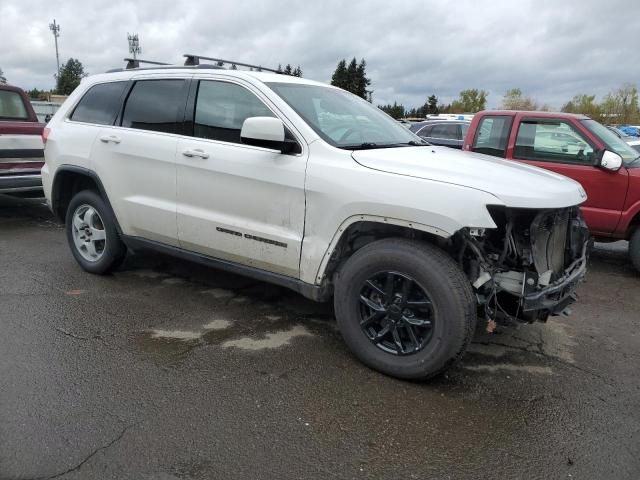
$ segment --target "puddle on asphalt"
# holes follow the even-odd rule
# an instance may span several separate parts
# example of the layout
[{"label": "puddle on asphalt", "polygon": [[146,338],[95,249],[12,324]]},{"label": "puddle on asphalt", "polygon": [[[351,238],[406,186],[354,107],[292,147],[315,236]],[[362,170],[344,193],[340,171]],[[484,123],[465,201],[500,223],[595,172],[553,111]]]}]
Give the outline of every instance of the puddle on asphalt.
[{"label": "puddle on asphalt", "polygon": [[218,319],[210,322],[204,325],[203,326],[204,329],[209,330],[220,330],[225,329],[231,326],[232,324],[230,321],[222,319]]},{"label": "puddle on asphalt", "polygon": [[150,333],[151,338],[156,339],[176,340],[183,341],[198,340],[202,335],[201,333],[193,331],[173,330],[152,330]]},{"label": "puddle on asphalt", "polygon": [[159,355],[166,361],[171,362],[187,354],[193,349],[206,346],[218,346],[222,348],[234,348],[253,352],[289,346],[297,338],[305,337],[310,338],[320,335],[326,337],[336,333],[332,325],[334,320],[318,318],[306,318],[293,315],[283,314],[279,315],[258,316],[260,318],[237,320],[215,319],[196,328],[184,329],[155,329],[142,332],[136,336],[136,344],[144,353]]},{"label": "puddle on asphalt", "polygon": [[496,373],[505,372],[520,372],[536,374],[551,375],[553,374],[551,367],[544,366],[526,365],[504,364],[486,364],[484,365],[465,365],[463,368],[467,370],[482,372]]},{"label": "puddle on asphalt", "polygon": [[245,350],[258,350],[278,348],[290,344],[291,340],[296,337],[307,336],[313,336],[313,334],[306,328],[302,325],[295,325],[288,330],[270,333],[266,333],[264,338],[260,339],[256,339],[248,337],[228,341],[222,344],[223,348],[236,347]]}]

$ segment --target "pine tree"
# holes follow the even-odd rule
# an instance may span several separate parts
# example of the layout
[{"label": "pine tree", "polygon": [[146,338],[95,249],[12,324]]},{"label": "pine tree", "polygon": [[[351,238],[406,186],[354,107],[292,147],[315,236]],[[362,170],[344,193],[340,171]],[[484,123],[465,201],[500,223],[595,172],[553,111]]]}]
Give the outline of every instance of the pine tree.
[{"label": "pine tree", "polygon": [[298,77],[302,77],[302,71],[299,65],[293,70],[293,71],[292,75]]},{"label": "pine tree", "polygon": [[432,95],[428,97],[427,102],[428,110],[428,114],[436,115],[439,114],[438,103],[438,99],[433,93]]},{"label": "pine tree", "polygon": [[73,91],[80,83],[81,79],[88,75],[84,71],[84,67],[80,61],[71,57],[63,66],[60,71],[60,75],[58,77],[57,82],[56,93],[63,95],[70,95]]},{"label": "pine tree", "polygon": [[371,101],[368,95],[367,87],[370,85],[371,81],[366,76],[366,63],[364,57],[360,62],[357,68],[356,82],[356,86],[357,90],[356,95]]},{"label": "pine tree", "polygon": [[6,84],[7,82],[7,81],[6,77],[5,77],[2,69],[0,67],[0,84]]},{"label": "pine tree", "polygon": [[344,59],[339,62],[333,75],[331,84],[355,94],[370,101],[371,93],[367,88],[371,82],[366,76],[366,63],[363,58],[359,64],[354,56],[348,66]]},{"label": "pine tree", "polygon": [[291,65],[289,64],[287,64],[284,69],[284,74],[288,75],[292,75],[293,71]]},{"label": "pine tree", "polygon": [[331,84],[340,88],[347,89],[347,77],[346,60],[342,59],[338,64],[335,71],[332,76]]}]

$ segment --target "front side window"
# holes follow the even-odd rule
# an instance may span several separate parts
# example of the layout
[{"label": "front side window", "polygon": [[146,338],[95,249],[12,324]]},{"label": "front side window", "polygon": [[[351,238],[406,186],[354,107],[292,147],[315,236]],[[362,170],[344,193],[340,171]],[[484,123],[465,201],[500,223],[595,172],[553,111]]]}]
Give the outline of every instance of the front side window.
[{"label": "front side window", "polygon": [[478,126],[473,147],[473,151],[480,153],[501,157],[504,157],[506,153],[506,148],[512,121],[511,117],[505,116],[487,116],[482,118]]},{"label": "front side window", "polygon": [[21,95],[14,91],[0,90],[0,118],[15,120],[24,120],[28,119],[28,114]]},{"label": "front side window", "polygon": [[248,117],[274,117],[274,115],[264,103],[244,87],[232,83],[216,81],[200,81],[196,103],[194,119],[194,136],[202,138],[234,143],[242,143],[240,136],[243,123]]},{"label": "front side window", "polygon": [[120,81],[95,85],[86,92],[74,110],[70,117],[72,121],[105,125],[112,125],[120,107],[120,100],[128,82]]},{"label": "front side window", "polygon": [[136,82],[127,99],[124,109],[121,125],[130,128],[170,133],[181,133],[181,122],[178,118],[178,114],[182,109],[184,101],[183,92],[185,81],[181,79],[164,79],[162,80],[144,80]]},{"label": "front side window", "polygon": [[315,85],[279,82],[266,84],[278,95],[326,142],[336,147],[347,149],[378,148],[425,144],[419,137],[365,100],[340,89]]},{"label": "front side window", "polygon": [[518,132],[514,149],[514,158],[532,160],[566,163],[593,164],[595,160],[594,149],[583,135],[567,122],[561,121],[551,121],[546,120],[525,120],[521,122]]}]

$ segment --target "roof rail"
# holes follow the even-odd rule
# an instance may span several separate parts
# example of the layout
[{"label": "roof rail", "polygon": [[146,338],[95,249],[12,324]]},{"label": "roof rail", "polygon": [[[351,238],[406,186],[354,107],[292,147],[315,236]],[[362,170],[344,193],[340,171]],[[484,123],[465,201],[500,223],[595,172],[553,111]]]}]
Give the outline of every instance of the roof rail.
[{"label": "roof rail", "polygon": [[228,60],[217,58],[208,57],[199,55],[189,54],[182,55],[186,58],[184,65],[187,66],[196,66],[200,64],[200,59],[205,60],[218,62],[220,64],[228,64],[247,67],[254,69],[258,69],[258,71],[265,71],[282,74],[284,72],[278,70],[250,64]]},{"label": "roof rail", "polygon": [[145,64],[158,65],[170,65],[170,64],[163,62],[159,62],[155,61],[145,60],[134,58],[123,58],[125,59],[123,60],[127,62],[125,69],[130,69],[139,68],[141,63]]}]

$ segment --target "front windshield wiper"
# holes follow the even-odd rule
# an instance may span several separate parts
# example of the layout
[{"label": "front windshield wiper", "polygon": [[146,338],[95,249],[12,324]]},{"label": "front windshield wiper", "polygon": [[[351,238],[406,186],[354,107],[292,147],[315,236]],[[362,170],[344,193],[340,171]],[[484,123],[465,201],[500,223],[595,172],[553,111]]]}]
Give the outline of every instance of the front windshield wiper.
[{"label": "front windshield wiper", "polygon": [[430,144],[426,142],[421,143],[411,140],[412,141],[405,142],[386,144],[379,144],[371,142],[365,142],[360,144],[342,145],[338,148],[349,150],[364,150],[368,149],[389,148],[399,147],[414,146],[429,146]]}]

